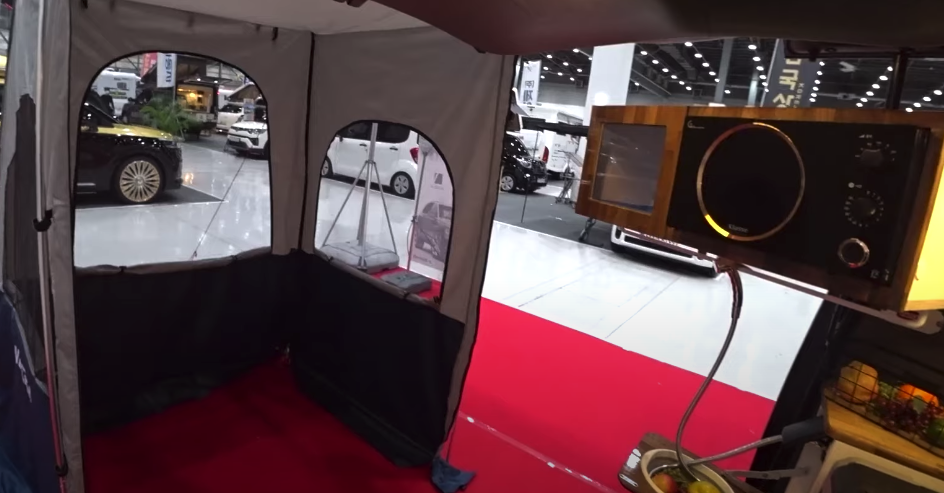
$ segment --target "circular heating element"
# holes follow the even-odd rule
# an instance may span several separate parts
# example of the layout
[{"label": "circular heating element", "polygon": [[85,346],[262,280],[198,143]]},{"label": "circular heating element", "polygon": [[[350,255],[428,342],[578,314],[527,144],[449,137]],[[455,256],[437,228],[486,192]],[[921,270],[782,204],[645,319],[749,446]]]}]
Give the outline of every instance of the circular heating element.
[{"label": "circular heating element", "polygon": [[697,176],[697,196],[701,212],[710,226],[725,238],[738,241],[755,241],[767,238],[777,233],[793,218],[801,203],[805,188],[805,172],[802,158],[789,136],[773,126],[757,122],[732,127],[718,137],[710,146],[701,161]]}]

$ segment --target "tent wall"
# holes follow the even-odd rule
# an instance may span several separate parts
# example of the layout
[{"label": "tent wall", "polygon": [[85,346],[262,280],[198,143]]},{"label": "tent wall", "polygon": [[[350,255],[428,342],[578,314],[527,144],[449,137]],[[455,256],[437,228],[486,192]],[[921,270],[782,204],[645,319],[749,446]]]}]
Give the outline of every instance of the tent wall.
[{"label": "tent wall", "polygon": [[484,278],[488,244],[498,192],[499,158],[513,72],[513,58],[483,54],[433,27],[406,30],[369,32],[316,37],[311,108],[308,197],[301,245],[307,251],[313,251],[321,165],[330,142],[340,129],[356,120],[382,120],[407,125],[423,133],[440,151],[449,167],[455,196],[452,233],[444,278],[441,310],[442,314],[464,325],[466,329],[453,373],[447,423],[450,427],[457,406],[475,337],[478,307]]}]

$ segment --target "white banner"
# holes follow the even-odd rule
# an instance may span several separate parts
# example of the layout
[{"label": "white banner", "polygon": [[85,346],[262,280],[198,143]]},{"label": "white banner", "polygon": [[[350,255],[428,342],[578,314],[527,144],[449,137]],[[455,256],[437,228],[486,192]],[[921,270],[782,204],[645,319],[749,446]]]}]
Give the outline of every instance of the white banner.
[{"label": "white banner", "polygon": [[526,106],[534,106],[537,104],[541,71],[541,61],[531,61],[523,64],[521,73],[520,86],[518,90],[519,104]]},{"label": "white banner", "polygon": [[[415,199],[417,205],[412,234],[410,251],[411,269],[429,277],[442,280],[451,231],[453,206],[452,200],[453,190],[445,162],[432,144],[421,136],[418,140],[419,151],[420,183]],[[418,264],[427,268],[415,269],[412,264]]]},{"label": "white banner", "polygon": [[176,84],[176,53],[158,53],[157,57],[156,72],[156,80],[158,88],[164,88],[168,87],[173,88]]}]

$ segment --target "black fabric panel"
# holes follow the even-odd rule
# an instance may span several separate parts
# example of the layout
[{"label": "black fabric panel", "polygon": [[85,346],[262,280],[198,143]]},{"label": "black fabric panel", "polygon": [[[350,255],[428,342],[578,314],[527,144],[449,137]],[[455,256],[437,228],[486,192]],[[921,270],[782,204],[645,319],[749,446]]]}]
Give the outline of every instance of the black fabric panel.
[{"label": "black fabric panel", "polygon": [[304,265],[299,269],[311,284],[302,305],[302,324],[295,332],[291,344],[291,359],[297,382],[303,391],[339,418],[394,463],[401,466],[428,464],[445,438],[446,416],[452,374],[465,326],[429,307],[403,300],[316,257],[300,256]]},{"label": "black fabric panel", "polygon": [[225,266],[172,273],[77,275],[75,279],[75,305],[83,431],[89,433],[160,411],[173,404],[198,397],[236,375],[279,354],[292,328],[292,307],[296,305],[292,257],[265,255],[236,261]]}]

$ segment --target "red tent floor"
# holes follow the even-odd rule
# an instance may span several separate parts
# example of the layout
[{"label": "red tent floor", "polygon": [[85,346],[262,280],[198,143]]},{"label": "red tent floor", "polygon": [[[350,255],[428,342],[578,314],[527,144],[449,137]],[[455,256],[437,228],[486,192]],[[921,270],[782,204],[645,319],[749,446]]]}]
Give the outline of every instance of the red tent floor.
[{"label": "red tent floor", "polygon": [[[703,377],[630,352],[603,341],[498,303],[483,300],[478,340],[450,450],[450,460],[455,466],[478,472],[467,491],[491,493],[537,491],[548,493],[621,492],[617,472],[643,434],[650,430],[673,437],[676,424]],[[344,492],[433,493],[427,469],[397,469],[326,412],[296,391],[288,368],[279,362],[260,367],[199,401],[181,404],[163,413],[85,440],[85,468],[89,493],[245,493]],[[690,422],[684,440],[686,447],[703,454],[718,452],[758,439],[774,405],[767,399],[714,382]],[[749,467],[749,454],[725,461],[721,466]]]}]

